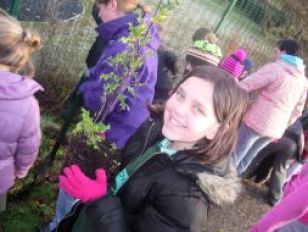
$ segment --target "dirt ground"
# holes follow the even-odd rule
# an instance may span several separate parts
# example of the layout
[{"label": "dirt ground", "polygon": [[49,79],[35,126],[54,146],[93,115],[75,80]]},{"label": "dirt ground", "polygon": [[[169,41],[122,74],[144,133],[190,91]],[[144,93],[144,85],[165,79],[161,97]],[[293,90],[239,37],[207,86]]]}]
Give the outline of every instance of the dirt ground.
[{"label": "dirt ground", "polygon": [[266,202],[267,187],[264,185],[260,186],[247,180],[243,180],[243,190],[241,196],[237,200],[234,205],[224,208],[215,208],[213,207],[209,213],[208,226],[205,230],[207,232],[247,232],[251,226],[255,224],[262,216],[266,212],[271,208]]}]

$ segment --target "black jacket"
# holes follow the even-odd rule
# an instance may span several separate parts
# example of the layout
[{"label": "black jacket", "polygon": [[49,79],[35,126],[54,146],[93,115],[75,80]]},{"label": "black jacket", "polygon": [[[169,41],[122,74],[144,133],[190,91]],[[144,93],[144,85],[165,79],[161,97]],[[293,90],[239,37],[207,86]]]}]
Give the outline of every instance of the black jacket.
[{"label": "black jacket", "polygon": [[[228,203],[232,203],[236,198],[240,190],[240,183],[233,168],[231,167],[229,159],[215,166],[201,164],[196,157],[179,152],[171,157],[164,154],[157,155],[146,163],[123,187],[119,194],[125,211],[128,218],[129,227],[132,231],[141,232],[145,231],[149,232],[154,231],[168,232],[179,231],[201,231],[206,226],[208,210],[211,203],[221,205]],[[161,130],[161,122],[158,120],[148,119],[134,136],[129,141],[124,152],[130,160],[136,156],[143,153],[146,148],[154,144],[162,139]]]},{"label": "black jacket", "polygon": [[[90,210],[86,213],[88,218],[101,218],[94,222],[87,228],[96,228],[88,231],[120,232],[124,231],[137,232],[198,232],[203,230],[207,223],[207,216],[209,212],[209,208],[211,204],[221,205],[231,203],[236,199],[241,188],[239,180],[231,164],[229,159],[222,162],[215,166],[207,165],[202,165],[193,155],[189,155],[179,152],[171,157],[164,154],[158,154],[144,164],[128,181],[122,188],[118,194],[122,203],[125,214],[127,228],[107,229],[114,228],[111,223],[124,225],[123,219],[120,215],[122,212],[117,209],[112,212],[111,211],[105,212],[106,216],[97,215],[97,212],[103,211],[97,203],[93,203]],[[146,148],[154,144],[162,139],[161,130],[161,122],[157,120],[148,119],[130,140],[124,150],[125,157],[128,157],[126,163],[143,153]],[[120,219],[111,221],[110,218],[117,218]]]}]

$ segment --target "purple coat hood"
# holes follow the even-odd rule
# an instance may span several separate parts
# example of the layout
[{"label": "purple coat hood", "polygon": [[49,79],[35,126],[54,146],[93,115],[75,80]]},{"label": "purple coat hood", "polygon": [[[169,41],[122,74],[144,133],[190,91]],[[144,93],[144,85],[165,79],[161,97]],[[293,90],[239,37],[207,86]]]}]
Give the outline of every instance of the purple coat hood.
[{"label": "purple coat hood", "polygon": [[38,91],[43,89],[40,85],[33,80],[13,73],[0,71],[0,155],[0,194],[6,192],[9,188],[13,186],[16,176],[25,176],[36,159],[39,148],[41,135],[40,130],[40,116],[38,103],[33,94]]},{"label": "purple coat hood", "polygon": [[[157,50],[160,45],[160,40],[157,33],[157,29],[154,25],[149,31],[150,40],[146,46],[141,49],[141,52],[143,56],[143,63],[137,74],[137,78],[143,85],[135,89],[135,97],[131,96],[128,92],[123,92],[126,97],[126,102],[129,107],[129,111],[120,109],[119,104],[116,104],[110,111],[110,113],[103,123],[110,124],[111,128],[106,134],[108,139],[112,142],[116,144],[118,148],[123,148],[123,147],[128,139],[149,115],[146,104],[153,101],[155,85],[157,78],[157,64],[158,66]],[[131,12],[131,14],[124,16],[109,22],[100,24],[96,29],[103,40],[108,43],[95,67],[94,67],[89,70],[90,76],[89,80],[80,85],[79,90],[82,95],[83,95],[85,107],[93,114],[99,111],[102,105],[101,96],[104,89],[104,81],[100,79],[102,74],[107,74],[111,72],[121,72],[108,64],[108,59],[126,50],[126,45],[121,42],[120,38],[128,36],[129,32],[129,23],[136,24],[137,20],[135,14]],[[150,18],[147,14],[144,19],[148,22]]]}]

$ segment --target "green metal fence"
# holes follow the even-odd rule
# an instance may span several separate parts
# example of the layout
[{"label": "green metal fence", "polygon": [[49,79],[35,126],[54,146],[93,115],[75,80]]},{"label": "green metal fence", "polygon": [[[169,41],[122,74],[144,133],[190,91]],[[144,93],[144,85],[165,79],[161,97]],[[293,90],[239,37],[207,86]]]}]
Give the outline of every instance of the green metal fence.
[{"label": "green metal fence", "polygon": [[10,11],[11,15],[16,16],[18,16],[19,8],[20,0],[13,0],[12,2]]},{"label": "green metal fence", "polygon": [[220,39],[219,43],[227,55],[239,46],[247,50],[249,55],[256,64],[256,67],[262,65],[270,60],[275,43],[277,38],[271,38],[265,35],[267,28],[273,25],[281,25],[286,21],[287,15],[267,1],[260,0],[256,1],[252,0],[192,0],[188,1],[182,0],[180,5],[176,11],[165,26],[166,30],[166,35],[164,39],[165,46],[171,48],[183,57],[187,48],[191,46],[193,33],[200,27],[206,27],[216,31]]}]

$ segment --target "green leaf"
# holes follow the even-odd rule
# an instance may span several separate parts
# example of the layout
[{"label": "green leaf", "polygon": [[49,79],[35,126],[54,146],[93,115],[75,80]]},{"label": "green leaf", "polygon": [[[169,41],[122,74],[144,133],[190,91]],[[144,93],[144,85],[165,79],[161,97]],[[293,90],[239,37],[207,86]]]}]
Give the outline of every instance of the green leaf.
[{"label": "green leaf", "polygon": [[125,96],[122,94],[118,96],[119,101],[121,110],[129,110],[129,107],[126,102],[126,96]]},{"label": "green leaf", "polygon": [[135,90],[132,86],[128,86],[127,90],[129,94],[133,96],[134,98],[135,96]]},{"label": "green leaf", "polygon": [[100,136],[99,137],[99,132],[104,132],[111,128],[109,127],[111,126],[100,123],[95,124],[90,116],[89,112],[83,108],[82,107],[81,121],[78,123],[73,131],[73,134],[82,135],[86,136],[87,142],[86,140],[87,145],[95,149],[99,148],[98,144],[104,140],[105,139]]}]

